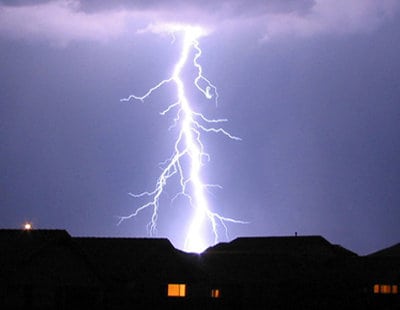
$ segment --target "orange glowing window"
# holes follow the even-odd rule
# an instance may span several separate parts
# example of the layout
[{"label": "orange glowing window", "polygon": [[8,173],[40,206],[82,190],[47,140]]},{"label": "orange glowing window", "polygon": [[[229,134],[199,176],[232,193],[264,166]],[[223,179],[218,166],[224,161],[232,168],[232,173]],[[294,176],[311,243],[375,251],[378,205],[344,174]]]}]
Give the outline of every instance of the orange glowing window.
[{"label": "orange glowing window", "polygon": [[214,298],[220,298],[220,290],[218,289],[212,289],[211,292],[211,297]]},{"label": "orange glowing window", "polygon": [[168,297],[185,297],[186,295],[186,284],[168,284]]},{"label": "orange glowing window", "polygon": [[373,288],[373,292],[376,294],[398,294],[398,285],[380,284],[375,284]]},{"label": "orange glowing window", "polygon": [[391,292],[391,287],[392,286],[388,285],[384,284],[386,285],[381,285],[380,288],[380,293],[385,294],[390,294]]}]

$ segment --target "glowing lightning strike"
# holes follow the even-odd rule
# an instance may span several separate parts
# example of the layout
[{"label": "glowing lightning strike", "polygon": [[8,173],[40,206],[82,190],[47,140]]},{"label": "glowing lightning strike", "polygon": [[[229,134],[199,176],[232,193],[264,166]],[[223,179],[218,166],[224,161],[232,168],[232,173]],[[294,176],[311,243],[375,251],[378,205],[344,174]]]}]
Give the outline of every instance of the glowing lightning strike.
[{"label": "glowing lightning strike", "polygon": [[[185,86],[181,76],[182,70],[188,62],[190,52],[194,51],[192,66],[198,71],[193,83],[202,94],[208,99],[215,97],[216,104],[218,97],[217,88],[203,75],[201,66],[198,61],[202,53],[199,44],[198,38],[206,34],[202,28],[182,25],[174,25],[168,29],[173,33],[179,31],[184,33],[183,45],[179,60],[175,65],[172,75],[151,88],[142,96],[131,95],[120,100],[127,101],[133,99],[143,101],[162,86],[169,83],[175,83],[177,90],[177,101],[166,108],[160,115],[164,115],[172,110],[177,109],[174,126],[179,122],[180,127],[179,134],[175,142],[174,151],[171,157],[163,163],[165,165],[153,191],[130,195],[134,197],[150,196],[151,200],[137,209],[133,214],[121,217],[119,222],[134,217],[143,210],[149,208],[153,210],[151,221],[148,226],[151,235],[156,234],[159,204],[159,200],[169,179],[175,175],[179,177],[180,191],[173,199],[180,195],[186,196],[194,210],[194,214],[185,241],[184,251],[201,253],[209,244],[204,240],[204,223],[207,219],[211,225],[214,236],[214,243],[218,243],[218,224],[222,225],[227,235],[226,222],[241,223],[245,222],[222,216],[210,210],[205,194],[206,188],[215,185],[203,183],[200,175],[204,160],[209,160],[209,155],[204,152],[204,147],[201,141],[201,132],[211,132],[220,133],[234,140],[241,139],[232,135],[220,127],[214,125],[228,120],[224,119],[209,119],[200,113],[193,110],[185,94]],[[188,158],[190,163],[189,174],[185,173],[182,164],[182,158]]]}]

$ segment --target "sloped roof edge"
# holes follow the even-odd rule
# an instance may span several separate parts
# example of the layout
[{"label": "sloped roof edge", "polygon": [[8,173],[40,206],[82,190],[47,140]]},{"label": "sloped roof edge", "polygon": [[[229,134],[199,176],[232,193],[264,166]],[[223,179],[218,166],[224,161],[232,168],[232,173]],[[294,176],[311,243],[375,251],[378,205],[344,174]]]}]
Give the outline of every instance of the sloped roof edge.
[{"label": "sloped roof edge", "polygon": [[368,257],[400,257],[400,243],[398,243],[388,247],[366,255]]}]

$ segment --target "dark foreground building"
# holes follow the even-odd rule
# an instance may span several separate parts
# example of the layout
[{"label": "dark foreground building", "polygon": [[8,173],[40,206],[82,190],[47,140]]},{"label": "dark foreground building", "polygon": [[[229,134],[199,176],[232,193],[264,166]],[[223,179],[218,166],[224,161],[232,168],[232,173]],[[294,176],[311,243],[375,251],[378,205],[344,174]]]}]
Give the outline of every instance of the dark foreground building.
[{"label": "dark foreground building", "polygon": [[366,256],[360,256],[337,245],[333,245],[320,236],[271,237],[238,238],[229,243],[222,243],[208,249],[200,255],[185,253],[174,248],[167,239],[142,238],[92,238],[72,237],[64,230],[4,230],[0,231],[0,309],[190,309],[393,309],[400,309],[400,296],[398,290],[400,282],[400,244]]}]

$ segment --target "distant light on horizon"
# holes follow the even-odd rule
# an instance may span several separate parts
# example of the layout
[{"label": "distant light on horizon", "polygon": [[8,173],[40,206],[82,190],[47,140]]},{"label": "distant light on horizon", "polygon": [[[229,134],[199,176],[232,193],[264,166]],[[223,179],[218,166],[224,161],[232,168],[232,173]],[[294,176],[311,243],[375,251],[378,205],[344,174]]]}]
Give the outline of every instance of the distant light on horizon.
[{"label": "distant light on horizon", "polygon": [[23,226],[24,230],[32,230],[33,228],[32,223],[26,222]]}]

